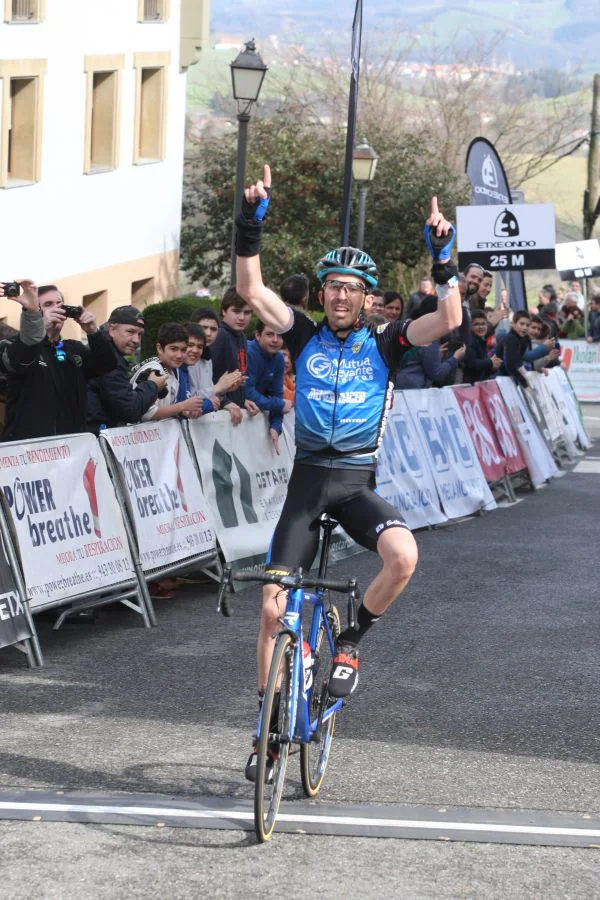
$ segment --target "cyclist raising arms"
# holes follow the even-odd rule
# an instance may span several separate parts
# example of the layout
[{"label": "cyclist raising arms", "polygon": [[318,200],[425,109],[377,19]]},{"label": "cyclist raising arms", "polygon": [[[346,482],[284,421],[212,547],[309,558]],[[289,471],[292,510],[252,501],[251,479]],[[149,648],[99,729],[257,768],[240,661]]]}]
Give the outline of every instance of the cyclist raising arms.
[{"label": "cyclist raising arms", "polygon": [[[263,323],[281,334],[296,365],[296,456],[284,506],[273,537],[266,568],[280,572],[310,568],[318,548],[320,515],[327,511],[358,544],[378,553],[384,566],[368,588],[357,613],[358,630],[347,628],[338,637],[329,686],[330,695],[343,698],[353,692],[358,682],[358,642],[405,588],[415,569],[418,556],[416,542],[397,510],[374,492],[376,459],[392,397],[394,372],[402,356],[413,346],[427,345],[460,325],[462,312],[456,269],[449,257],[456,230],[440,213],[434,196],[424,236],[434,261],[432,270],[439,301],[437,310],[414,321],[395,321],[369,329],[362,315],[366,297],[377,284],[377,269],[372,259],[360,249],[345,247],[330,251],[318,263],[317,276],[322,286],[318,296],[327,316],[320,326],[287,305],[263,283],[259,256],[262,225],[270,200],[271,172],[265,165],[263,179],[245,190],[243,209],[237,220],[236,288]],[[277,585],[265,585],[258,643],[259,697],[266,684],[279,617],[283,615]],[[255,780],[256,757],[253,751],[246,767],[246,777]]]}]

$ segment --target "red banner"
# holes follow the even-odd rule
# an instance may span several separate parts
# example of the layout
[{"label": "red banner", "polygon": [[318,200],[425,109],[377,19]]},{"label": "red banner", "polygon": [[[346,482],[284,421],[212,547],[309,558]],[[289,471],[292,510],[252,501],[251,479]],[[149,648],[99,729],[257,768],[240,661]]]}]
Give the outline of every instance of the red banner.
[{"label": "red banner", "polygon": [[494,428],[496,439],[504,456],[506,463],[505,471],[508,476],[526,468],[526,463],[521,451],[519,443],[511,421],[509,413],[498,385],[493,381],[486,381],[479,384],[482,405],[485,404],[490,419]]},{"label": "red banner", "polygon": [[497,440],[495,431],[480,390],[480,384],[463,387],[457,387],[453,388],[461,408],[462,414],[471,437],[481,466],[487,481],[493,483],[501,480],[506,475],[506,459]]}]

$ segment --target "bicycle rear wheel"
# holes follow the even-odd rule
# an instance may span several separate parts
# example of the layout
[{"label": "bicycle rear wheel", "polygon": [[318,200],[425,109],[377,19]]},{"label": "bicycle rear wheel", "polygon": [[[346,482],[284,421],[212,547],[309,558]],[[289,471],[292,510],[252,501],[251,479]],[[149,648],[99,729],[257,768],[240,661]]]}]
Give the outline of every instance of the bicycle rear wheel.
[{"label": "bicycle rear wheel", "polygon": [[[269,840],[274,829],[284,784],[293,725],[290,720],[292,688],[292,677],[295,646],[291,636],[286,633],[282,633],[277,637],[262,707],[261,732],[257,747],[257,775],[255,785],[254,820],[256,834],[260,843]],[[272,768],[272,781],[269,777],[273,755],[270,751],[274,742],[270,737],[269,723],[274,719],[274,713],[277,709],[277,733],[283,735],[288,741],[279,744]]]},{"label": "bicycle rear wheel", "polygon": [[[317,794],[323,781],[330,754],[335,727],[335,713],[321,727],[319,739],[301,745],[300,756],[301,779],[304,791],[309,798]],[[318,718],[334,701],[330,698],[327,690],[332,666],[332,655],[324,623],[321,623],[316,643],[313,670],[313,682],[310,705],[311,722]],[[341,630],[339,613],[336,607],[332,605],[327,613],[330,628],[335,641]]]}]

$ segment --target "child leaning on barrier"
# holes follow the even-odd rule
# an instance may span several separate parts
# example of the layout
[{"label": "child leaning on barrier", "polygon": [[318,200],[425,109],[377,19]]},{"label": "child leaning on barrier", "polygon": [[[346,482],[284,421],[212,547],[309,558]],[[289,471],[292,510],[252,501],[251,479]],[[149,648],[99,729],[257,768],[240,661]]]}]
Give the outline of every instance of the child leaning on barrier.
[{"label": "child leaning on barrier", "polygon": [[135,386],[139,381],[147,379],[152,371],[166,376],[166,384],[163,390],[159,392],[156,402],[143,414],[142,421],[153,421],[182,415],[191,418],[198,418],[202,413],[202,398],[196,396],[181,400],[177,400],[180,386],[179,368],[185,359],[188,343],[188,333],[186,328],[178,323],[164,323],[158,330],[156,347],[157,355],[143,362],[135,368],[130,382]]}]

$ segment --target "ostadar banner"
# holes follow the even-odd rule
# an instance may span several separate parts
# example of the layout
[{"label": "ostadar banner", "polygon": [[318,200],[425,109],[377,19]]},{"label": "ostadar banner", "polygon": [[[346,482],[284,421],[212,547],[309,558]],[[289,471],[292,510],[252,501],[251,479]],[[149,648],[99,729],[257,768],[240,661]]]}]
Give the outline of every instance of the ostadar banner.
[{"label": "ostadar banner", "polygon": [[102,587],[114,585],[133,578],[133,568],[122,516],[98,442],[93,435],[78,434],[55,438],[3,444],[0,453],[0,481],[17,533],[31,610],[57,603]]},{"label": "ostadar banner", "polygon": [[585,341],[572,341],[560,339],[562,351],[561,362],[565,364],[578,401],[600,403],[600,342],[589,343]]},{"label": "ostadar banner", "polygon": [[103,430],[101,437],[106,440],[122,468],[131,503],[140,549],[140,561],[145,572],[214,550],[217,541],[210,513],[179,423],[173,419]]},{"label": "ostadar banner", "polygon": [[[467,151],[466,172],[472,187],[472,204],[476,206],[488,205],[509,204],[513,201],[503,165],[493,145],[486,138],[478,137],[471,142]],[[509,272],[499,268],[502,280],[508,291],[510,306],[515,310],[527,308],[525,284],[522,270]]]},{"label": "ostadar banner", "polygon": [[268,420],[264,413],[251,418],[245,413],[241,424],[232,428],[229,413],[222,411],[190,421],[190,434],[200,469],[204,493],[213,517],[220,546],[227,561],[244,561],[247,565],[263,562],[285,499],[292,466],[292,461],[286,440],[280,436],[278,456],[269,435]]},{"label": "ostadar banner", "polygon": [[457,226],[459,267],[461,271],[473,262],[493,271],[536,269],[555,269],[555,223],[554,206],[550,204],[531,204],[509,205],[457,207]]}]

